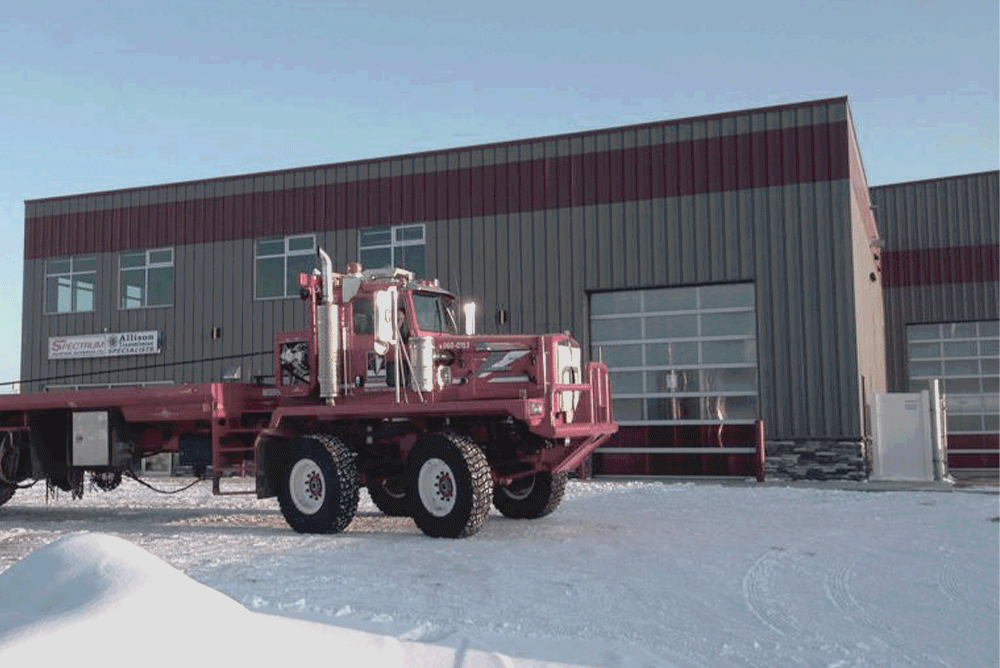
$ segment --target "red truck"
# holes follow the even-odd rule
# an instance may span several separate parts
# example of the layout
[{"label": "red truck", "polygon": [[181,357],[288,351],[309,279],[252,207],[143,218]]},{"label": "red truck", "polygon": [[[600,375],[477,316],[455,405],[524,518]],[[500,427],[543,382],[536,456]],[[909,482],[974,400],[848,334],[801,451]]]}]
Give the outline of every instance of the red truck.
[{"label": "red truck", "polygon": [[389,515],[410,516],[427,536],[468,537],[482,528],[492,503],[507,518],[539,518],[555,510],[563,495],[568,475],[615,431],[607,367],[599,362],[581,363],[581,346],[567,334],[527,335],[474,335],[468,311],[461,331],[456,296],[401,269],[364,270],[352,264],[345,273],[334,272],[329,257],[319,249],[319,269],[299,276],[300,292],[309,309],[309,330],[278,333],[274,344],[274,384],[223,383],[35,393],[0,397],[0,505],[27,481],[38,480],[81,495],[86,472],[98,487],[111,489],[146,456],[169,451],[211,477],[215,494],[237,493],[221,489],[223,478],[252,471],[258,498],[277,497],[285,519],[296,532],[333,533],[345,529],[355,516],[361,486],[366,486],[378,509]]}]

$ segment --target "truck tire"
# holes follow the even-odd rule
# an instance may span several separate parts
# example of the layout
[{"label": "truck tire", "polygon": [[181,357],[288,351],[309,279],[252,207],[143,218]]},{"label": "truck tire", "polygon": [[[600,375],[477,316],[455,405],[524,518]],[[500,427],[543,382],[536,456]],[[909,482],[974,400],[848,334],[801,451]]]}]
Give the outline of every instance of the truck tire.
[{"label": "truck tire", "polygon": [[119,487],[122,481],[122,473],[119,471],[91,471],[91,484],[102,491],[107,492],[111,491]]},{"label": "truck tire", "polygon": [[407,493],[412,502],[412,510],[415,523],[422,532],[431,537],[458,538],[471,536],[480,530],[489,512],[492,482],[489,464],[480,448],[468,438],[456,434],[439,432],[425,435],[410,452],[406,462]]},{"label": "truck tire", "polygon": [[374,504],[385,515],[393,517],[408,517],[412,515],[412,505],[406,493],[405,481],[401,475],[386,480],[373,482],[367,485],[367,489]]},{"label": "truck tire", "polygon": [[14,435],[7,433],[0,437],[0,507],[14,496],[18,486],[19,474],[19,456],[20,450]]},{"label": "truck tire", "polygon": [[564,496],[568,475],[564,472],[560,473],[538,472],[533,475],[515,480],[509,485],[496,485],[493,494],[493,504],[502,515],[513,519],[535,519],[543,517],[554,511]]},{"label": "truck tire", "polygon": [[353,455],[338,438],[322,434],[314,434],[297,439],[292,445],[292,454],[288,463],[278,497],[282,513],[290,527],[300,533],[336,533],[345,529],[355,516],[359,499],[358,475]]}]

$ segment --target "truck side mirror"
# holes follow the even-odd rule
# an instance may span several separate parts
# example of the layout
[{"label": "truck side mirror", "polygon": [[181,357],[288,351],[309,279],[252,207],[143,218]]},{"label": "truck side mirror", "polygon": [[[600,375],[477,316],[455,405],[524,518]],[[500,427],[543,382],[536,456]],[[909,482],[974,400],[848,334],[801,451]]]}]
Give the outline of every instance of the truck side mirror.
[{"label": "truck side mirror", "polygon": [[397,295],[395,289],[376,292],[374,302],[374,335],[376,352],[384,355],[389,345],[396,345],[395,326]]}]

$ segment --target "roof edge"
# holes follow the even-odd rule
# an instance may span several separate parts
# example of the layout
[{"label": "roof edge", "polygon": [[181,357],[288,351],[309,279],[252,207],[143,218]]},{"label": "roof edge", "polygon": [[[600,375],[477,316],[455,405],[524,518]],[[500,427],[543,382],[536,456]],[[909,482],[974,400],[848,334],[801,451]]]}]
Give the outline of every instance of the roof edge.
[{"label": "roof edge", "polygon": [[738,115],[774,112],[837,103],[848,104],[848,96],[841,96],[736,110],[684,117],[550,135],[463,146],[446,147],[425,151],[310,165],[236,174],[200,179],[189,179],[173,182],[150,184],[105,190],[77,193],[24,200],[24,204],[36,204],[74,198],[130,193],[153,189],[166,188],[223,182],[231,179],[264,177],[325,168],[344,167],[409,158],[429,157],[447,152],[478,150],[507,147],[528,143],[580,138],[613,132],[632,131],[668,125],[714,120]]},{"label": "roof edge", "polygon": [[906,181],[888,183],[875,186],[870,186],[870,190],[908,185],[913,185],[937,182],[948,180],[961,179],[977,176],[996,175],[1000,178],[1000,169],[995,169],[991,170],[985,170],[967,173],[957,174]]}]

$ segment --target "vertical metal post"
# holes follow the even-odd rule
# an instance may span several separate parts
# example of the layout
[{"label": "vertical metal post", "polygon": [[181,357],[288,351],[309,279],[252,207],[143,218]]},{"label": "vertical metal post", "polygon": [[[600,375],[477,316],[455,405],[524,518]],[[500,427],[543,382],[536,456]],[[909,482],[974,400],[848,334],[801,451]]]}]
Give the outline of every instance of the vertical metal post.
[{"label": "vertical metal post", "polygon": [[766,471],[765,473],[766,456],[764,432],[764,420],[759,418],[755,423],[756,441],[756,450],[755,457],[757,472],[757,480],[761,482],[765,481]]},{"label": "vertical metal post", "polygon": [[940,380],[935,378],[928,381],[930,395],[929,399],[931,418],[932,456],[933,464],[933,474],[935,482],[948,480],[946,431],[944,423],[945,401],[940,391]]},{"label": "vertical metal post", "polygon": [[399,328],[400,326],[398,315],[398,294],[394,289],[391,293],[393,333],[396,340],[393,353],[394,357],[394,376],[395,404],[401,403],[401,380],[403,376],[401,365],[401,353],[400,348],[403,344]]}]

